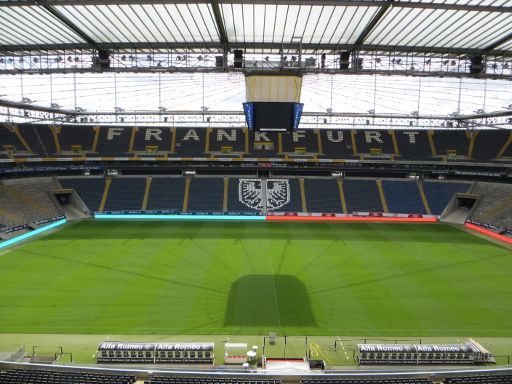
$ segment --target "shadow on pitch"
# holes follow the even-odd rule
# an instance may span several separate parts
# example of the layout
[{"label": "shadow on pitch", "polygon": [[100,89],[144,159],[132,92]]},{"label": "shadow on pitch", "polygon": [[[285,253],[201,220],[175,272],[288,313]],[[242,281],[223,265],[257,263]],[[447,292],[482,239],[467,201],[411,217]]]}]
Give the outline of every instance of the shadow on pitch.
[{"label": "shadow on pitch", "polygon": [[287,275],[247,275],[240,278],[232,284],[229,294],[224,326],[256,326],[260,327],[271,326],[277,327],[298,326],[316,327],[316,321],[311,307],[309,295],[304,284],[295,277]]}]

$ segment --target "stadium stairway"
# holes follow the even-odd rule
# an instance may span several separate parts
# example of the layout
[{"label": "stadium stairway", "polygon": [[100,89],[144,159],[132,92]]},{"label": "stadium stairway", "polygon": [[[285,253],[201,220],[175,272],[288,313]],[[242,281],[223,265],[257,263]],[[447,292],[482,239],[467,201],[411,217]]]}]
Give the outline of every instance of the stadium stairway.
[{"label": "stadium stairway", "polygon": [[59,206],[55,198],[51,193],[53,186],[53,182],[51,178],[34,178],[32,179],[22,179],[4,180],[0,185],[0,222],[13,226],[25,224],[31,224],[38,221],[60,216],[64,213]]},{"label": "stadium stairway", "polygon": [[500,230],[512,230],[512,185],[506,184],[489,183],[483,182],[477,182],[473,192],[480,195],[481,197],[469,219],[484,224],[488,224]]}]

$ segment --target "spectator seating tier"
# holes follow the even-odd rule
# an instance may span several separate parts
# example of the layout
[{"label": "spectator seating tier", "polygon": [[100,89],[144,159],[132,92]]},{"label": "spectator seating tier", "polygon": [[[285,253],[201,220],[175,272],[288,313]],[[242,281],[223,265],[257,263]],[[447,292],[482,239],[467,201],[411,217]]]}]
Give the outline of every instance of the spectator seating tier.
[{"label": "spectator seating tier", "polygon": [[368,180],[364,179],[360,180],[352,179],[346,179],[343,183],[344,192],[348,213],[359,212],[383,212],[382,204],[375,180]]},{"label": "spectator seating tier", "polygon": [[128,384],[135,382],[135,377],[126,375],[105,374],[105,373],[57,370],[25,369],[10,369],[0,374],[0,384],[41,384],[45,383],[50,384]]},{"label": "spectator seating tier", "polygon": [[256,214],[262,211],[261,192],[261,180],[252,178],[229,178],[228,189],[228,212],[237,213],[251,213]]},{"label": "spectator seating tier", "polygon": [[421,198],[420,192],[416,181],[411,181],[383,180],[382,185],[389,212],[396,213],[402,213],[407,214],[412,213],[427,214],[425,207]]},{"label": "spectator seating tier", "polygon": [[491,131],[484,131],[478,132],[478,135],[475,140],[473,149],[472,158],[477,161],[490,161],[494,160],[501,149],[508,139],[510,134],[510,132],[506,130],[493,130]]},{"label": "spectator seating tier", "polygon": [[474,211],[471,215],[469,219],[482,223],[489,224],[498,228],[512,230],[512,185],[508,184],[477,182],[473,192],[481,196]]},{"label": "spectator seating tier", "polygon": [[60,178],[59,181],[63,188],[67,188],[74,189],[91,212],[99,210],[105,187],[105,179],[97,177],[77,177],[75,178]]},{"label": "spectator seating tier", "polygon": [[224,188],[224,183],[223,178],[210,178],[194,177],[190,179],[190,183],[187,212],[195,212],[199,213],[214,212],[220,213],[223,212]]},{"label": "spectator seating tier", "polygon": [[104,210],[109,211],[136,210],[141,210],[146,186],[146,178],[126,178],[114,177],[112,180],[105,205]]},{"label": "spectator seating tier", "polygon": [[[267,203],[267,208],[268,212],[302,212],[302,204],[299,180],[295,178],[288,179],[267,179],[266,187]],[[289,193],[285,196],[285,188],[289,188]]]},{"label": "spectator seating tier", "polygon": [[304,184],[307,206],[308,212],[319,213],[343,213],[339,189],[338,184],[336,179],[312,179],[304,178]]},{"label": "spectator seating tier", "polygon": [[438,131],[432,131],[432,136],[434,141],[436,152],[438,156],[443,156],[448,155],[449,151],[456,151],[456,157],[464,159],[467,157],[468,149],[470,141],[466,130],[458,129],[454,130]]},{"label": "spectator seating tier", "polygon": [[177,178],[161,177],[153,177],[150,190],[146,210],[170,210],[178,212],[182,211],[185,187],[185,179],[181,177]]},{"label": "spectator seating tier", "polygon": [[19,179],[4,181],[0,186],[0,224],[2,224],[4,229],[10,228],[26,224],[32,224],[42,220],[53,218],[63,215],[63,212],[55,198],[51,193],[53,186],[52,180],[34,178],[36,179]]},{"label": "spectator seating tier", "polygon": [[183,376],[182,377],[176,376],[172,377],[168,376],[153,376],[150,380],[145,382],[145,384],[281,384],[281,379],[262,378],[240,377],[221,377],[212,375],[212,376],[189,377]]},{"label": "spectator seating tier", "polygon": [[395,155],[395,151],[393,143],[393,136],[386,130],[357,130],[354,134],[356,143],[357,153],[362,154],[368,154],[376,156],[382,155],[385,156]]},{"label": "spectator seating tier", "polygon": [[433,215],[440,215],[445,208],[456,193],[463,193],[468,191],[470,187],[470,183],[447,182],[425,181],[423,185],[424,192]]},{"label": "spectator seating tier", "polygon": [[[494,130],[467,131],[463,129],[417,130],[378,130],[374,129],[338,130],[300,130],[290,134],[273,132],[247,132],[243,129],[209,128],[138,127],[66,125],[55,126],[31,124],[19,124],[17,128],[33,153],[27,150],[10,125],[2,124],[0,128],[0,155],[5,156],[4,146],[12,146],[15,150],[14,156],[23,157],[51,157],[55,156],[70,157],[74,152],[70,146],[79,145],[83,148],[80,153],[93,157],[124,157],[164,155],[176,157],[203,157],[228,155],[230,150],[235,154],[242,155],[248,158],[266,158],[306,156],[316,156],[329,159],[354,159],[362,155],[369,158],[387,158],[394,156],[399,160],[421,160],[440,161],[440,157],[455,153],[458,161],[472,160],[467,158],[468,154],[476,161],[495,161],[498,154],[504,149],[499,161],[512,161],[512,144],[503,149],[504,144],[508,142],[509,132]],[[437,155],[433,157],[429,137],[431,137]],[[246,135],[248,139],[248,153],[246,153]],[[475,138],[470,152],[471,137]],[[94,146],[97,131],[98,142]]]},{"label": "spectator seating tier", "polygon": [[429,142],[427,131],[423,130],[395,130],[395,135],[401,158],[415,160],[426,160],[430,158],[432,154]]}]

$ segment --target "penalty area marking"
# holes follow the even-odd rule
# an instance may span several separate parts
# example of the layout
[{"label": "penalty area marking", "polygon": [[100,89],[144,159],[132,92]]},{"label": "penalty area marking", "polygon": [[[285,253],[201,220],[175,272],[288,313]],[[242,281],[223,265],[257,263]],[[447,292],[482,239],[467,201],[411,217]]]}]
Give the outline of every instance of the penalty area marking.
[{"label": "penalty area marking", "polygon": [[314,354],[315,357],[319,355],[319,354],[322,355],[322,356],[328,364],[332,366],[333,365],[329,358],[323,352],[320,346],[316,343],[312,342],[311,344],[310,342],[310,347],[313,349],[311,350],[317,354]]}]

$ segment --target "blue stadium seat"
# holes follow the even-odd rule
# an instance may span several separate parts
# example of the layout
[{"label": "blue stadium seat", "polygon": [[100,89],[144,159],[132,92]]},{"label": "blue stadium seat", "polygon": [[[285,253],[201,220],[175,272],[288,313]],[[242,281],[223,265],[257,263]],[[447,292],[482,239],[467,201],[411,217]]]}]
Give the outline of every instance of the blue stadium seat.
[{"label": "blue stadium seat", "polygon": [[153,177],[150,190],[146,210],[170,210],[178,212],[182,211],[185,187],[185,179],[182,177]]},{"label": "blue stadium seat", "polygon": [[[267,180],[267,206],[268,212],[302,212],[302,205],[300,189],[299,180],[295,178],[288,179],[271,179]],[[288,184],[289,188],[289,192],[288,196],[279,192],[282,183]],[[285,201],[289,201],[287,202],[283,203]]]},{"label": "blue stadium seat", "polygon": [[93,127],[89,126],[61,126],[61,133],[58,135],[61,149],[61,152],[72,152],[72,146],[77,145],[81,146],[83,152],[91,152],[93,144],[94,138],[94,132]]},{"label": "blue stadium seat", "polygon": [[382,204],[375,180],[364,180],[346,179],[343,183],[344,192],[348,213],[359,212],[383,212]]},{"label": "blue stadium seat", "polygon": [[388,207],[389,213],[402,213],[406,214],[410,213],[425,214],[427,213],[421,197],[418,185],[416,181],[387,180],[383,180],[382,185]]},{"label": "blue stadium seat", "polygon": [[467,192],[470,186],[470,183],[445,182],[425,181],[423,184],[423,188],[432,213],[434,215],[440,215],[452,198],[456,193]]},{"label": "blue stadium seat", "polygon": [[140,210],[142,206],[145,190],[146,178],[128,178],[114,177],[112,181],[104,209],[104,211]]},{"label": "blue stadium seat", "polygon": [[308,212],[319,213],[342,213],[342,207],[338,185],[336,179],[305,179],[304,182],[305,193]]},{"label": "blue stadium seat", "polygon": [[113,156],[122,157],[131,155],[127,153],[129,146],[131,137],[132,129],[129,128],[105,126],[101,127],[96,150],[99,156],[108,157]]},{"label": "blue stadium seat", "polygon": [[485,131],[480,131],[478,135],[475,140],[474,145],[473,151],[472,158],[477,161],[490,161],[495,159],[501,149],[508,139],[510,132],[507,130],[489,130]]},{"label": "blue stadium seat", "polygon": [[467,155],[469,143],[469,139],[466,135],[466,130],[446,130],[444,131],[433,131],[433,138],[435,145],[437,155],[447,155],[449,150],[455,150],[457,157],[464,159]]},{"label": "blue stadium seat", "polygon": [[[228,211],[235,213],[250,213],[257,214],[261,212],[261,180],[259,179],[230,178],[228,186]],[[256,191],[250,191],[253,187]],[[245,184],[246,188],[243,188]],[[255,208],[259,206],[259,209]]]},{"label": "blue stadium seat", "polygon": [[224,184],[223,178],[219,177],[214,178],[192,177],[190,185],[187,212],[205,213],[210,212],[221,213],[223,210]]},{"label": "blue stadium seat", "polygon": [[401,158],[407,159],[418,160],[430,159],[432,156],[431,148],[429,143],[427,131],[423,130],[395,130],[395,135]]},{"label": "blue stadium seat", "polygon": [[97,177],[89,177],[85,178],[60,178],[59,181],[63,188],[67,188],[74,189],[92,213],[99,210],[105,186],[105,179]]}]

